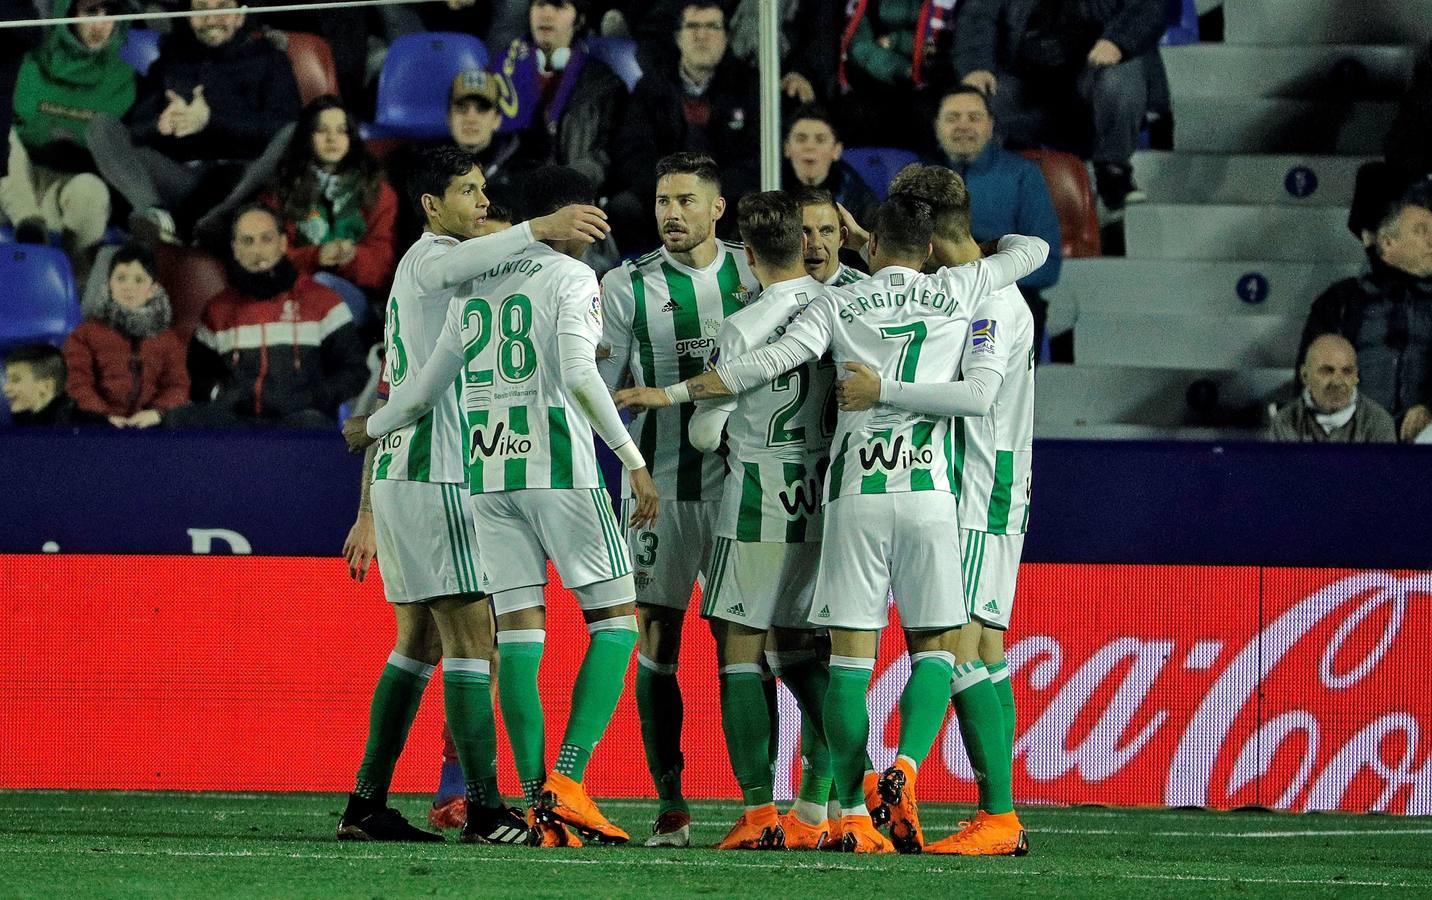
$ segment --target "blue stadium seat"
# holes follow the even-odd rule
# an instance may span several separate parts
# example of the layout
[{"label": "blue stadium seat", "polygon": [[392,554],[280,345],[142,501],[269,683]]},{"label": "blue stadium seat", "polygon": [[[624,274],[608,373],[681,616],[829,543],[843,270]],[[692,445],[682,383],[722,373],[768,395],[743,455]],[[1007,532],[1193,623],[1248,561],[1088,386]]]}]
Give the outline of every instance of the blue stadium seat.
[{"label": "blue stadium seat", "polygon": [[635,40],[627,38],[603,37],[590,37],[587,42],[592,55],[606,64],[625,84],[630,92],[643,75],[637,57],[637,48]]},{"label": "blue stadium seat", "polygon": [[1168,11],[1168,29],[1159,43],[1166,46],[1176,46],[1200,43],[1200,35],[1196,0],[1165,0]]},{"label": "blue stadium seat", "polygon": [[338,294],[348,308],[356,325],[360,327],[366,323],[368,315],[368,300],[362,289],[351,282],[330,272],[321,271],[314,274],[313,280]]},{"label": "blue stadium seat", "polygon": [[881,200],[886,198],[890,182],[903,167],[919,160],[918,154],[899,148],[879,147],[846,148],[841,158],[854,169]]},{"label": "blue stadium seat", "polygon": [[55,247],[11,244],[0,249],[0,284],[5,285],[6,297],[0,308],[0,354],[17,345],[34,342],[46,342],[59,345],[80,322],[80,309],[69,260],[63,251]]},{"label": "blue stadium seat", "polygon": [[488,59],[486,47],[480,39],[467,34],[433,32],[401,35],[390,46],[379,77],[375,121],[364,128],[364,138],[387,138],[402,137],[423,139],[442,138],[448,135],[447,115],[449,90],[454,77],[462,71],[485,69]]},{"label": "blue stadium seat", "polygon": [[139,28],[129,28],[126,42],[119,50],[119,57],[128,64],[141,76],[146,75],[152,63],[159,57],[160,33],[154,30]]}]

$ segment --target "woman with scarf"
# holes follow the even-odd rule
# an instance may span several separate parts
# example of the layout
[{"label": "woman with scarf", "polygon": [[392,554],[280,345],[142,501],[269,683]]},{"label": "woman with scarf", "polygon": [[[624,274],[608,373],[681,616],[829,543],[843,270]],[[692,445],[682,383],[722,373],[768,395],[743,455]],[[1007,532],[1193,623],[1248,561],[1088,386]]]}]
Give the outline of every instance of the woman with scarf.
[{"label": "woman with scarf", "polygon": [[382,176],[380,164],[365,148],[355,120],[336,96],[323,96],[311,101],[303,110],[272,189],[261,200],[283,214],[288,241],[288,258],[301,275],[329,272],[367,291],[385,291],[395,268],[395,224],[398,211],[397,195]]},{"label": "woman with scarf", "polygon": [[170,299],[157,281],[154,259],[144,248],[130,243],[114,253],[109,262],[108,289],[98,310],[72,332],[63,347],[67,371],[66,390],[81,411],[103,417],[116,427],[148,428],[160,423],[167,412],[188,402],[190,387],[184,344],[173,331]]},{"label": "woman with scarf", "polygon": [[[128,24],[104,20],[48,29],[42,44],[24,55],[13,97],[14,117],[9,139],[9,174],[0,181],[0,209],[15,227],[19,241],[46,243],[49,231],[60,231],[65,248],[82,268],[87,261],[80,252],[96,246],[104,234],[110,211],[110,190],[95,173],[85,138],[85,127],[98,112],[121,116],[135,103],[136,83],[134,72],[117,53],[126,40]],[[112,0],[54,0],[53,16],[94,17],[117,11]]]}]

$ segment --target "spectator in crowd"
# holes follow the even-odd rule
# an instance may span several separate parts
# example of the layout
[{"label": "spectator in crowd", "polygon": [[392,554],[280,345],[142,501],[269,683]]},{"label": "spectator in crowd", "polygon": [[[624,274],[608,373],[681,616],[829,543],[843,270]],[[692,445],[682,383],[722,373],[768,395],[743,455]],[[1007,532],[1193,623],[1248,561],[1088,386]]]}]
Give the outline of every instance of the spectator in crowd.
[{"label": "spectator in crowd", "polygon": [[[38,45],[42,38],[41,29],[32,27],[3,29],[0,33],[0,98],[13,96],[24,53]],[[0,0],[0,20],[17,21],[37,18],[38,6],[31,0]],[[9,134],[13,115],[13,106],[0,102],[0,134]],[[0,153],[0,178],[7,173],[8,154]]]},{"label": "spectator in crowd", "polygon": [[[133,207],[129,225],[134,235],[146,243],[176,240],[176,211],[182,220],[193,221],[219,197],[227,209],[236,204],[234,181],[244,188],[263,182],[259,177],[234,177],[236,172],[254,166],[271,173],[286,145],[286,137],[274,139],[298,117],[299,97],[288,57],[260,35],[246,28],[243,12],[188,18],[162,40],[160,56],[141,83],[138,99],[125,122],[112,115],[97,115],[88,128],[89,143],[100,173]],[[235,9],[236,0],[191,0],[193,10]]]},{"label": "spectator in crowd", "polygon": [[1316,337],[1309,346],[1299,372],[1304,387],[1301,397],[1284,407],[1272,421],[1271,436],[1274,441],[1314,443],[1397,443],[1397,431],[1391,415],[1375,402],[1359,394],[1357,357],[1353,345],[1345,338],[1333,333]]},{"label": "spectator in crowd", "polygon": [[830,117],[818,106],[804,106],[794,113],[785,139],[784,152],[786,164],[782,182],[788,186],[800,185],[825,189],[842,205],[860,220],[867,218],[873,211],[878,199],[858,173],[842,160],[843,144]]},{"label": "spectator in crowd", "polygon": [[[616,238],[628,252],[651,241],[651,198],[655,192],[656,162],[669,154],[685,151],[709,154],[720,166],[725,196],[731,205],[758,184],[759,133],[758,120],[759,106],[755,71],[728,54],[725,15],[722,5],[714,0],[686,0],[674,39],[680,56],[664,69],[647,71],[635,88],[615,145],[615,183],[621,192],[612,198],[608,208]],[[734,217],[729,217],[732,224],[720,223],[725,229],[734,229]]]},{"label": "spectator in crowd", "polygon": [[517,106],[503,127],[520,135],[520,157],[528,166],[565,165],[575,169],[600,189],[606,182],[611,164],[611,144],[627,95],[626,87],[607,65],[590,53],[586,39],[588,0],[530,0],[529,37],[512,43],[499,69],[511,77]]},{"label": "spectator in crowd", "polygon": [[1035,319],[1035,347],[1042,345],[1048,305],[1040,293],[1057,282],[1062,264],[1062,244],[1060,227],[1047,184],[1038,165],[1016,153],[1004,149],[994,137],[996,124],[984,95],[974,87],[962,86],[948,93],[941,102],[933,128],[941,152],[936,162],[954,170],[963,178],[970,197],[972,235],[977,242],[992,241],[1009,234],[1035,235],[1045,240],[1051,249],[1046,264],[1017,283]]},{"label": "spectator in crowd", "polygon": [[[60,232],[63,246],[81,272],[88,262],[87,252],[102,239],[110,214],[110,191],[97,175],[85,141],[85,125],[98,112],[121,117],[135,103],[134,71],[117,55],[129,26],[104,19],[47,29],[43,44],[25,54],[14,92],[14,125],[9,134],[9,174],[0,181],[0,209],[14,225],[17,241],[46,244],[50,230]],[[109,0],[77,0],[54,0],[53,16],[93,18],[111,12]]]},{"label": "spectator in crowd", "polygon": [[[268,38],[282,50],[287,50],[286,32],[302,32],[322,36],[333,57],[338,92],[352,108],[367,117],[372,113],[372,93],[367,88],[370,57],[374,51],[369,41],[376,41],[385,48],[389,30],[386,26],[384,11],[394,7],[300,10],[279,13],[265,12],[257,17]],[[244,0],[242,4],[251,7],[292,6],[295,0]],[[306,5],[319,3],[323,0],[298,0]]]},{"label": "spectator in crowd", "polygon": [[1400,438],[1408,442],[1432,422],[1432,310],[1432,188],[1422,184],[1387,206],[1375,231],[1375,239],[1368,251],[1369,269],[1365,274],[1332,284],[1311,306],[1298,355],[1303,359],[1316,336],[1330,333],[1345,336],[1356,350],[1361,391],[1399,420]]},{"label": "spectator in crowd", "polygon": [[446,3],[423,3],[406,6],[384,8],[384,15],[395,21],[397,33],[427,32],[452,32],[469,34],[482,38],[494,58],[500,57],[508,46],[523,35],[527,27],[528,0],[446,0]]},{"label": "spectator in crowd", "polygon": [[188,351],[194,405],[176,410],[166,421],[176,426],[219,427],[248,424],[300,428],[335,428],[338,405],[361,392],[369,378],[365,351],[347,306],[337,294],[297,271],[287,257],[287,243],[279,213],[255,203],[241,209],[233,224],[232,258],[228,261],[228,288],[214,297],[205,309]]},{"label": "spectator in crowd", "polygon": [[120,248],[110,259],[106,302],[98,314],[81,323],[65,342],[66,390],[80,410],[104,418],[116,427],[148,428],[160,423],[167,412],[188,402],[190,386],[183,343],[171,328],[172,314],[168,296],[158,282],[153,255],[135,243]]},{"label": "spectator in crowd", "polygon": [[5,378],[3,391],[11,413],[11,423],[18,426],[58,426],[71,424],[84,418],[77,415],[73,401],[64,393],[65,363],[60,350],[48,344],[30,344],[17,347],[5,357]]},{"label": "spectator in crowd", "polygon": [[[783,96],[800,104],[831,100],[834,94],[845,5],[841,0],[780,0],[779,57],[787,71],[780,81]],[[758,68],[759,16],[760,0],[739,0],[730,20],[730,51],[735,57],[753,68]]]},{"label": "spectator in crowd", "polygon": [[1052,145],[1075,147],[1090,145],[1098,192],[1108,210],[1117,211],[1143,198],[1134,183],[1131,162],[1148,105],[1149,57],[1158,52],[1158,43],[1166,29],[1166,12],[1162,0],[1089,0],[1078,4],[1062,0],[966,0],[961,6],[955,41],[955,62],[963,83],[976,87],[989,97],[996,117],[1008,138],[1018,146]]},{"label": "spectator in crowd", "polygon": [[922,122],[929,120],[934,102],[955,80],[952,34],[957,0],[855,0],[850,6],[850,13],[841,44],[840,85],[848,93],[842,106],[847,117],[844,132],[863,136],[867,144],[913,148],[929,142]]},{"label": "spectator in crowd", "polygon": [[302,276],[328,271],[368,291],[386,291],[395,267],[395,232],[398,204],[397,195],[384,179],[379,162],[366,150],[353,117],[336,96],[315,98],[303,111],[279,169],[276,185],[263,202],[283,212],[289,259]]}]

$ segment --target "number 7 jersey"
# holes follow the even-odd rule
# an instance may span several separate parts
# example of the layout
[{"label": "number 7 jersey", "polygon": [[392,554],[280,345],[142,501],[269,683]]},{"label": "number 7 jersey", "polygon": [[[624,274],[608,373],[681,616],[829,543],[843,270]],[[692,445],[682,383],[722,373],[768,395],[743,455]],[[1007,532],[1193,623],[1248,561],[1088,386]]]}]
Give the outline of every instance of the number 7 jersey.
[{"label": "number 7 jersey", "polygon": [[453,298],[445,327],[460,335],[464,360],[461,379],[467,438],[468,483],[473,494],[532,489],[590,489],[602,486],[589,419],[563,383],[557,334],[584,336],[595,348],[601,336],[601,308],[596,275],[588,266],[543,244],[533,244],[522,252],[506,258],[470,282],[471,296]]}]

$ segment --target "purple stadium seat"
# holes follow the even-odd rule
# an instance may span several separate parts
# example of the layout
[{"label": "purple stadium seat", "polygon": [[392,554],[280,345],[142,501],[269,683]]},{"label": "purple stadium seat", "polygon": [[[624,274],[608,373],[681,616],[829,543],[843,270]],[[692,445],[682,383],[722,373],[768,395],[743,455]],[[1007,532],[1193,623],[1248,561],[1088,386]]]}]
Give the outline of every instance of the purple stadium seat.
[{"label": "purple stadium seat", "polygon": [[0,284],[5,285],[5,301],[0,306],[0,353],[23,343],[46,342],[58,346],[82,319],[70,262],[62,249],[47,246],[10,244],[0,248]]}]

